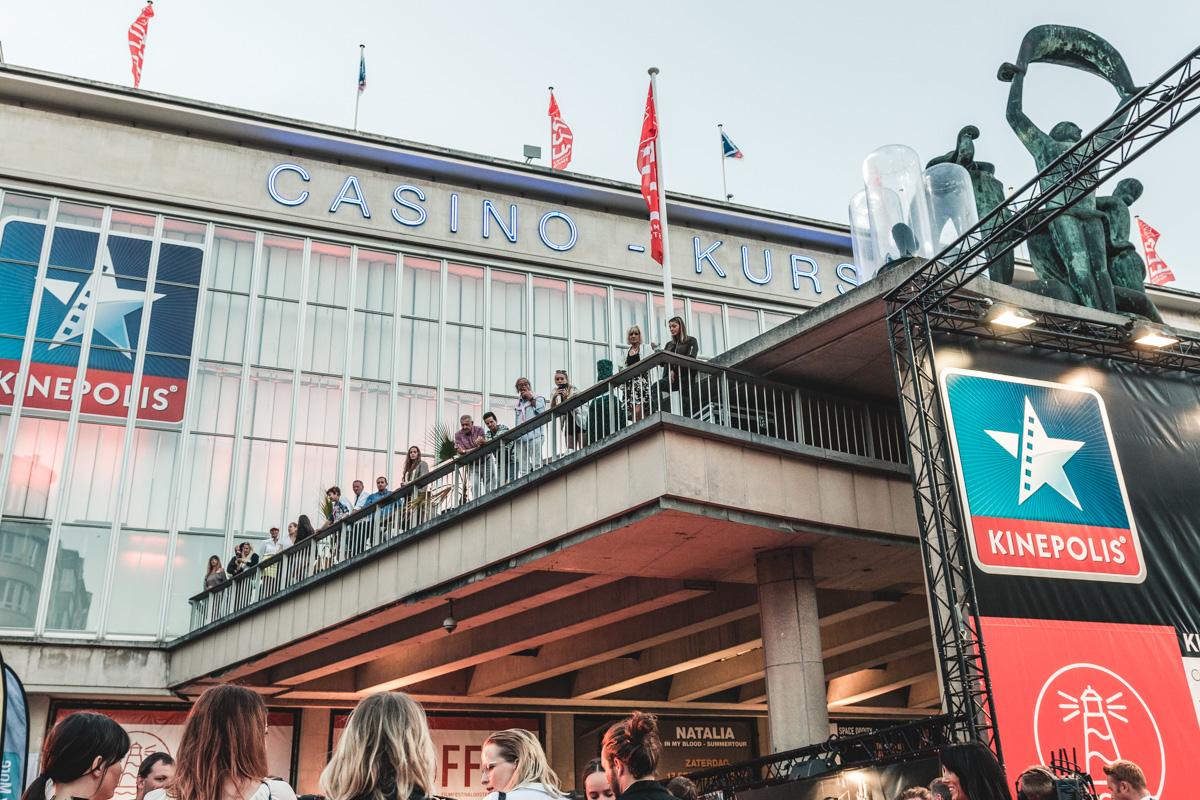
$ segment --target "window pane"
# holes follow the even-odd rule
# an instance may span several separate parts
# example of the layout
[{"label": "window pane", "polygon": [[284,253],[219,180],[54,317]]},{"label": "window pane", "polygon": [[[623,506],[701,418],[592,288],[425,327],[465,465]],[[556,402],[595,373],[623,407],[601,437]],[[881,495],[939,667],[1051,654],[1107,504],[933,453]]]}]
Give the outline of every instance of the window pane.
[{"label": "window pane", "polygon": [[717,354],[725,351],[724,328],[720,305],[704,303],[694,301],[690,303],[691,317],[688,333],[696,338],[699,344],[699,355],[704,358],[711,358]]},{"label": "window pane", "polygon": [[438,326],[436,322],[410,319],[402,319],[400,323],[400,333],[398,345],[398,380],[410,383],[415,383],[433,386],[437,383]]},{"label": "window pane", "polygon": [[505,396],[492,394],[491,399],[491,404],[490,408],[496,415],[499,422],[507,426],[512,427],[515,421],[515,408],[517,404],[517,398],[514,396]]},{"label": "window pane", "polygon": [[255,236],[253,232],[219,227],[214,230],[213,248],[210,255],[209,276],[210,288],[220,289],[248,294],[252,273]]},{"label": "window pane", "polygon": [[[11,292],[18,297],[33,298],[36,279],[36,266],[0,261],[0,285],[4,286],[7,292]],[[19,303],[16,308],[7,308],[5,314],[0,315],[0,334],[21,338],[25,337],[31,308],[29,303]],[[21,342],[13,342],[11,354],[5,353],[6,358],[11,355],[13,361],[19,361],[21,350]],[[10,247],[6,241],[4,247]]]},{"label": "window pane", "polygon": [[393,314],[395,303],[395,282],[397,273],[396,258],[394,254],[379,253],[359,250],[355,286],[355,308],[359,309]]},{"label": "window pane", "polygon": [[447,320],[478,325],[482,325],[483,297],[483,269],[456,264],[449,264],[447,268]]},{"label": "window pane", "polygon": [[524,375],[526,365],[525,342],[525,334],[493,332],[491,336],[491,354],[489,362],[489,388],[492,393],[505,393],[512,392],[516,379]]},{"label": "window pane", "polygon": [[174,472],[179,436],[178,432],[139,428],[135,430],[130,458],[129,475],[130,494],[124,522],[129,527],[167,529],[170,525],[168,514],[171,480]]},{"label": "window pane", "polygon": [[116,209],[111,213],[110,226],[110,232],[127,233],[148,237],[153,237],[156,219],[152,216]]},{"label": "window pane", "polygon": [[48,217],[50,201],[48,198],[26,196],[10,193],[6,193],[4,197],[3,208],[0,212],[0,220],[7,219],[11,217],[19,217],[44,220]]},{"label": "window pane", "polygon": [[729,347],[735,347],[758,335],[759,329],[758,314],[756,310],[733,306],[729,306],[727,310],[728,316],[730,340]]},{"label": "window pane", "polygon": [[164,225],[163,232],[164,238],[198,244],[203,243],[206,233],[206,224],[184,220],[169,218],[164,218]]},{"label": "window pane", "polygon": [[398,453],[405,453],[408,447],[415,445],[428,455],[430,434],[436,419],[436,394],[433,390],[420,387],[398,386],[395,447]]},{"label": "window pane", "polygon": [[287,440],[291,410],[293,373],[285,371],[255,368],[249,371],[247,402],[249,407],[243,416],[247,420],[246,431],[250,437]]},{"label": "window pane", "polygon": [[607,342],[609,338],[607,292],[606,287],[587,284],[576,283],[574,287],[574,321],[576,338],[599,342]]},{"label": "window pane", "polygon": [[493,270],[491,274],[491,310],[490,325],[493,329],[500,328],[517,331],[526,330],[525,322],[526,275]]},{"label": "window pane", "polygon": [[297,441],[331,444],[338,444],[341,419],[341,404],[342,382],[340,378],[302,374],[300,378],[295,429],[295,437]]},{"label": "window pane", "polygon": [[564,340],[535,337],[534,344],[533,374],[528,375],[535,393],[547,396],[552,389],[554,372],[559,369],[567,369],[567,342]]},{"label": "window pane", "polygon": [[76,437],[76,446],[66,489],[65,519],[70,522],[109,523],[115,518],[118,494],[118,481],[124,433],[123,427],[114,425],[79,424]]},{"label": "window pane", "polygon": [[[577,342],[575,346],[575,363],[573,367],[574,372],[571,376],[572,382],[576,387],[583,389],[593,385],[597,380],[597,361],[610,358],[608,345],[599,345]],[[610,359],[609,374],[611,375],[614,370]]]},{"label": "window pane", "polygon": [[793,318],[792,315],[769,312],[764,311],[763,317],[764,323],[764,330],[769,330]]},{"label": "window pane", "polygon": [[386,473],[387,452],[380,452],[347,448],[345,455],[345,473],[341,486],[344,492],[350,495],[347,503],[351,503],[353,496],[353,491],[351,487],[353,480],[361,480],[364,484],[364,492],[369,495],[376,491],[375,479],[381,475],[389,479],[389,488],[396,488]]},{"label": "window pane", "polygon": [[355,377],[372,378],[390,381],[392,370],[392,362],[394,353],[393,338],[393,317],[389,315],[357,311],[354,314],[352,338],[353,344],[350,350],[350,374]]},{"label": "window pane", "polygon": [[216,291],[210,291],[207,298],[208,304],[205,314],[205,330],[201,351],[203,358],[229,362],[242,362],[244,355],[244,340],[247,322],[248,306],[249,299],[245,296]]},{"label": "window pane", "polygon": [[[264,538],[271,526],[286,527],[281,524],[283,513],[283,489],[285,474],[287,446],[285,442],[268,442],[253,440],[247,440],[242,443],[241,456],[239,462],[239,480],[246,491],[243,518],[237,536]],[[300,460],[298,470],[304,471],[304,462]]]},{"label": "window pane", "polygon": [[228,560],[222,535],[180,533],[177,538],[173,560],[170,594],[167,600],[167,617],[166,636],[171,637],[187,633],[190,625],[190,609],[188,598],[203,590],[203,580],[209,558],[216,554],[224,565]]},{"label": "window pane", "polygon": [[307,298],[311,302],[345,308],[348,302],[350,275],[350,249],[344,246],[318,242],[312,242],[311,249]]},{"label": "window pane", "polygon": [[29,518],[51,518],[56,510],[58,484],[61,478],[66,440],[67,421],[25,417],[19,421],[5,497],[4,514]]},{"label": "window pane", "polygon": [[302,276],[303,240],[285,237],[271,236],[264,239],[260,270],[259,295],[298,300],[300,296],[300,285]]},{"label": "window pane", "polygon": [[301,368],[308,371],[341,375],[344,369],[345,362],[347,311],[321,306],[308,305],[305,312],[306,316],[304,335],[304,357],[301,363]]},{"label": "window pane", "polygon": [[482,396],[474,393],[447,391],[445,395],[444,413],[443,420],[452,432],[459,428],[459,420],[462,415],[469,414],[477,425],[481,425],[482,413]]},{"label": "window pane", "polygon": [[253,362],[267,366],[272,366],[291,369],[294,365],[296,356],[296,325],[299,303],[266,299],[261,301],[258,347],[252,350],[256,355]]},{"label": "window pane", "polygon": [[64,525],[61,529],[53,574],[48,615],[46,625],[48,630],[94,632],[97,628],[100,595],[106,564],[110,532],[109,528]]},{"label": "window pane", "polygon": [[535,277],[533,281],[534,301],[534,333],[567,337],[566,322],[566,282],[547,278]]},{"label": "window pane", "polygon": [[390,400],[390,388],[388,384],[368,381],[351,381],[350,386],[346,442],[348,446],[382,449],[387,448],[388,414],[388,404]]},{"label": "window pane", "polygon": [[616,332],[618,343],[622,348],[626,347],[628,329],[633,326],[638,326],[642,332],[644,342],[648,343],[651,339],[648,325],[645,293],[624,290],[614,289],[613,294],[616,319]]},{"label": "window pane", "polygon": [[194,434],[191,441],[190,464],[184,474],[184,480],[181,491],[183,506],[181,516],[182,526],[188,528],[224,532],[226,524],[226,508],[230,470],[232,465],[232,438]]},{"label": "window pane", "polygon": [[405,257],[404,262],[402,296],[403,313],[407,315],[435,319],[439,317],[440,301],[440,262],[410,257]]},{"label": "window pane", "polygon": [[[311,445],[296,445],[295,450],[295,461],[304,467],[300,469],[293,469],[288,497],[288,519],[294,519],[303,514],[308,515],[315,527],[320,527],[324,520],[321,511],[324,500],[325,490],[336,483],[337,448]],[[350,487],[342,487],[344,492],[348,492]]]},{"label": "window pane", "polygon": [[50,522],[28,522],[6,519],[0,525],[0,561],[5,566],[0,573],[0,628],[13,629],[32,629],[35,619],[50,531]]},{"label": "window pane", "polygon": [[469,390],[481,390],[483,381],[483,332],[481,328],[468,327],[448,324],[445,329],[446,336],[445,347],[445,375],[444,382],[447,387]]},{"label": "window pane", "polygon": [[60,203],[57,219],[57,223],[83,227],[99,228],[102,216],[102,210],[98,207],[69,203]]},{"label": "window pane", "polygon": [[108,611],[107,635],[156,635],[162,606],[163,581],[167,557],[168,534],[158,532],[121,530],[119,535],[117,559]]},{"label": "window pane", "polygon": [[196,378],[198,386],[195,396],[196,414],[195,429],[199,431],[232,434],[237,416],[238,391],[240,382],[240,372],[238,368],[202,362],[197,367]]}]

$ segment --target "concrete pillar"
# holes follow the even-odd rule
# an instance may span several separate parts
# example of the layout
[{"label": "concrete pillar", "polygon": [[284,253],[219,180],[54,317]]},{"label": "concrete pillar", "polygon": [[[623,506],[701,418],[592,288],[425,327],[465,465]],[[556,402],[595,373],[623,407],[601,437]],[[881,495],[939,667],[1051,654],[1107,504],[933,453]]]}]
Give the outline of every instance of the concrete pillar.
[{"label": "concrete pillar", "polygon": [[562,713],[547,713],[546,718],[546,740],[547,756],[551,767],[560,779],[564,792],[569,792],[576,787],[574,714]]},{"label": "concrete pillar", "polygon": [[[26,778],[26,784],[39,773],[40,753],[42,744],[50,727],[50,696],[40,694],[28,694],[26,698],[28,710],[28,739],[30,755]],[[25,787],[18,787],[18,793]]]},{"label": "concrete pillar", "polygon": [[771,743],[772,752],[781,752],[825,740],[828,736],[829,727],[814,576],[812,551],[804,547],[760,553],[757,558],[757,572]]},{"label": "concrete pillar", "polygon": [[300,735],[296,768],[296,783],[294,787],[296,794],[321,794],[319,783],[320,775],[328,761],[328,753],[331,712],[329,708],[314,708],[304,707],[301,712]]}]

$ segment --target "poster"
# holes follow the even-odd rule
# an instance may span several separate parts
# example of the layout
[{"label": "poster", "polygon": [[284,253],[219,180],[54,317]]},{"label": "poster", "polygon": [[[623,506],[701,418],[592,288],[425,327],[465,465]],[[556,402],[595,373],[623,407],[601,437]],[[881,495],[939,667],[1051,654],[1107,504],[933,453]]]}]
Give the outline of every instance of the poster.
[{"label": "poster", "polygon": [[[663,779],[677,775],[730,765],[754,758],[756,723],[752,717],[658,717],[659,736],[664,746],[657,773]],[[598,756],[603,735],[611,725],[619,721],[621,717],[602,719],[579,716],[576,721],[576,773],[580,774],[588,761]]]},{"label": "poster", "polygon": [[[114,795],[115,800],[132,800],[136,795],[136,778],[143,759],[155,752],[165,751],[172,756],[176,754],[188,711],[184,709],[124,708],[101,708],[56,705],[53,720],[55,724],[75,711],[92,711],[109,716],[121,725],[131,737],[131,747],[124,764],[121,778]],[[272,776],[282,778],[290,783],[295,781],[293,754],[298,713],[289,711],[270,711],[268,718],[267,746],[268,766]]]}]

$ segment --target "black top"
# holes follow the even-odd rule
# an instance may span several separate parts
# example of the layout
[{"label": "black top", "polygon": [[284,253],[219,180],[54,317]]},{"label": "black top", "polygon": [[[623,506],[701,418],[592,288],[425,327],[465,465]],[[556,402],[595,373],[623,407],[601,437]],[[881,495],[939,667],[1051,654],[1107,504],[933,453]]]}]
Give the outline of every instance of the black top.
[{"label": "black top", "polygon": [[692,336],[687,336],[683,340],[678,342],[673,339],[667,342],[664,348],[665,352],[672,352],[678,355],[691,358],[696,358],[698,354],[698,342],[696,338]]},{"label": "black top", "polygon": [[637,363],[641,360],[640,352],[640,348],[635,354],[631,349],[627,354],[625,361],[625,366],[629,367]]},{"label": "black top", "polygon": [[670,794],[662,784],[655,780],[649,779],[643,779],[635,782],[619,795],[625,800],[675,800],[674,796]]},{"label": "black top", "polygon": [[227,571],[230,576],[236,575],[249,568],[257,565],[259,558],[258,553],[252,553],[251,557],[245,565],[241,565],[236,555],[230,560]]}]

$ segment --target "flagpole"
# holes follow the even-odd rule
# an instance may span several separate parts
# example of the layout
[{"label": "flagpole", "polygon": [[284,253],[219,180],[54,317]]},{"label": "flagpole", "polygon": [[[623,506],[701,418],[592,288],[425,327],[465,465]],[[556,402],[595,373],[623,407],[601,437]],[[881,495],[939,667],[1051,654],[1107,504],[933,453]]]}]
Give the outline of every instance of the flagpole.
[{"label": "flagpole", "polygon": [[721,135],[721,145],[720,150],[723,196],[723,202],[729,202],[729,195],[727,190],[726,175],[726,168],[725,163],[727,159],[725,153],[723,133],[723,123],[717,126]]},{"label": "flagpole", "polygon": [[[549,162],[553,171],[554,155],[554,119],[550,117],[550,135]],[[554,87],[550,85],[548,88],[552,102]]]},{"label": "flagpole", "polygon": [[648,69],[651,81],[651,86],[655,104],[655,112],[658,122],[658,128],[655,140],[655,161],[657,169],[660,220],[663,243],[663,262],[662,267],[663,277],[664,305],[667,321],[674,316],[674,307],[669,240],[667,206],[667,197],[665,187],[665,176],[662,146],[662,108],[655,78],[660,71],[656,66]]},{"label": "flagpole", "polygon": [[[359,106],[362,94],[362,88],[356,80],[356,98],[353,130],[358,131]],[[365,56],[365,45],[360,43],[360,67]]]}]

